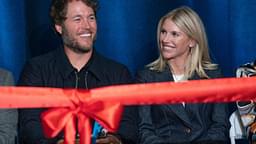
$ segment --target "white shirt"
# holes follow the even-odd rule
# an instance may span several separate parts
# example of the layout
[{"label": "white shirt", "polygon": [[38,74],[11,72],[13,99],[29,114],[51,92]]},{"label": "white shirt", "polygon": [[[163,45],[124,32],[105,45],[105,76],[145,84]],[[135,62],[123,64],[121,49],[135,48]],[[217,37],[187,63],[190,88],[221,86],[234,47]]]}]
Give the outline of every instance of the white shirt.
[{"label": "white shirt", "polygon": [[[176,75],[172,74],[174,81],[175,82],[180,82],[188,80],[186,78],[185,80],[184,74],[178,75]],[[185,108],[185,102],[182,102],[182,103]]]}]

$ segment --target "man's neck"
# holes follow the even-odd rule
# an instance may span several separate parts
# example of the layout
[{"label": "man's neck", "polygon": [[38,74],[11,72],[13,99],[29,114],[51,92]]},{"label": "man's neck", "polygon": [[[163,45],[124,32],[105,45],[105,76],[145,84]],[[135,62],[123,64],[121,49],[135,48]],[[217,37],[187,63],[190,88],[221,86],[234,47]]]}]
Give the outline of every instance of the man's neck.
[{"label": "man's neck", "polygon": [[94,50],[90,50],[89,52],[85,53],[77,53],[68,48],[64,48],[64,50],[69,60],[73,67],[77,69],[79,71],[87,64],[92,55],[92,51]]}]

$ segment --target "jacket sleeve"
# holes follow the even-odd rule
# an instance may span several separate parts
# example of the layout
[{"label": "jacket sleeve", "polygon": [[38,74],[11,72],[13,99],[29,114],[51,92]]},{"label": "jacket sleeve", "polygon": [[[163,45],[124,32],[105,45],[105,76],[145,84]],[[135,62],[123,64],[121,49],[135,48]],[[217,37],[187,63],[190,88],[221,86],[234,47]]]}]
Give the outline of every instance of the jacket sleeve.
[{"label": "jacket sleeve", "polygon": [[[138,117],[137,106],[125,106],[120,124],[118,132],[118,134],[120,137],[123,144],[133,144],[137,143],[138,137],[138,130],[137,123]],[[133,83],[133,81],[130,73],[128,69],[126,68],[124,68],[120,74],[120,77],[119,82],[122,82],[119,84],[129,84]]]},{"label": "jacket sleeve", "polygon": [[[7,144],[14,144],[16,140],[17,134],[17,128],[18,114],[16,109],[0,109],[0,143]],[[4,72],[6,73],[2,75],[3,77],[3,83],[0,84],[4,86],[9,86],[14,85],[14,82],[12,74],[8,72]]]},{"label": "jacket sleeve", "polygon": [[[142,105],[144,106],[138,106],[138,122],[139,140],[140,138],[139,143],[142,144],[164,144],[164,142],[161,138],[156,135],[154,126],[152,120],[151,110],[151,106],[147,105]],[[144,71],[140,71],[136,76],[136,83],[146,83],[148,82],[147,79],[150,79],[148,73]]]},{"label": "jacket sleeve", "polygon": [[119,135],[123,144],[136,144],[138,141],[138,128],[137,124],[138,118],[137,106],[126,106],[124,110],[121,122],[120,121],[120,126],[118,131],[118,135]]},{"label": "jacket sleeve", "polygon": [[[229,131],[230,127],[229,118],[229,111],[228,104],[224,103],[215,103],[214,105],[213,103],[212,120],[213,122],[209,129],[208,128],[207,136],[210,140],[217,141],[220,143],[220,141],[225,142],[229,141]],[[218,69],[214,71],[208,71],[209,74],[211,78],[219,78],[223,77],[222,73],[220,69]]]},{"label": "jacket sleeve", "polygon": [[[40,115],[43,110],[44,109],[38,109],[34,108],[36,109],[19,109],[19,137],[20,143],[33,144],[38,143],[36,144],[41,144],[48,143],[46,138],[44,136],[41,125],[40,116]],[[43,86],[43,79],[41,76],[40,65],[35,63],[27,63],[24,68],[22,72],[19,80],[18,83],[19,86],[32,86],[34,87],[39,86]]]},{"label": "jacket sleeve", "polygon": [[154,128],[151,116],[151,106],[141,106],[138,108],[139,118],[139,122],[138,126],[139,128],[140,144],[164,144],[164,140],[163,142],[162,138],[158,137],[155,132],[155,128]]},{"label": "jacket sleeve", "polygon": [[213,104],[213,108],[212,119],[213,123],[212,124],[208,130],[207,135],[208,138],[209,136],[209,139],[215,141],[213,140],[224,141],[228,141],[229,137],[229,132],[230,126],[228,116],[228,105],[223,103],[215,103],[217,104]]},{"label": "jacket sleeve", "polygon": [[118,84],[129,84],[133,83],[133,80],[131,74],[127,68],[128,67],[123,67],[121,71],[120,70],[120,75],[118,80],[117,81]]}]

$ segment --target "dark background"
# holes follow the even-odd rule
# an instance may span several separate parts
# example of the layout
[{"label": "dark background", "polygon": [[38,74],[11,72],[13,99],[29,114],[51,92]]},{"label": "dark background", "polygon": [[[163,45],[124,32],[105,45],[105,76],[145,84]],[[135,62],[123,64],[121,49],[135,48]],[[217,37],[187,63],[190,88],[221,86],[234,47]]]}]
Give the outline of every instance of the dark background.
[{"label": "dark background", "polygon": [[[256,39],[254,35],[256,31],[256,0],[240,0],[236,1],[232,0],[100,0],[100,8],[97,15],[98,19],[98,36],[95,47],[101,53],[108,57],[116,60],[128,66],[133,74],[139,69],[153,60],[157,57],[158,53],[156,45],[156,31],[158,20],[166,13],[174,8],[183,5],[191,6],[201,17],[205,25],[210,45],[211,56],[216,63],[219,63],[224,75],[228,77],[234,76],[235,72],[235,68],[244,63],[252,61],[256,58],[256,54],[255,43]],[[16,81],[24,64],[30,58],[41,54],[58,47],[59,39],[53,31],[50,22],[48,15],[50,0],[0,0],[0,25],[1,29],[0,38],[0,66],[10,70],[15,76]]]}]

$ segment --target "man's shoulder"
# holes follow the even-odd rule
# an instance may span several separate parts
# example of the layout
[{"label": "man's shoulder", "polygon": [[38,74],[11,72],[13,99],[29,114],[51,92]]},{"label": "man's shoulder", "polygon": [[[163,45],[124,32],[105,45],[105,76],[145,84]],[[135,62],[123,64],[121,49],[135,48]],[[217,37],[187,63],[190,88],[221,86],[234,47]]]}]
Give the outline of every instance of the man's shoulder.
[{"label": "man's shoulder", "polygon": [[126,83],[130,83],[131,81],[131,76],[129,71],[127,67],[124,65],[118,62],[104,56],[98,53],[95,53],[91,67],[90,65],[90,69],[99,79],[104,80],[108,81],[107,82],[106,84],[108,85]]},{"label": "man's shoulder", "polygon": [[35,63],[45,63],[50,61],[54,59],[56,59],[56,50],[49,52],[48,53],[37,56],[30,59],[29,61]]},{"label": "man's shoulder", "polygon": [[39,74],[41,72],[45,74],[48,72],[56,68],[57,66],[57,65],[56,61],[57,57],[54,50],[45,54],[34,57],[28,60],[23,68],[23,72],[21,73],[26,73],[26,74],[30,73],[37,74],[35,73]]},{"label": "man's shoulder", "polygon": [[119,69],[127,69],[127,67],[123,64],[121,64],[121,63],[114,60],[106,57],[102,55],[99,53],[97,53],[96,56],[96,63],[98,66],[102,66],[101,68],[111,69],[109,70],[116,69],[114,70]]}]

